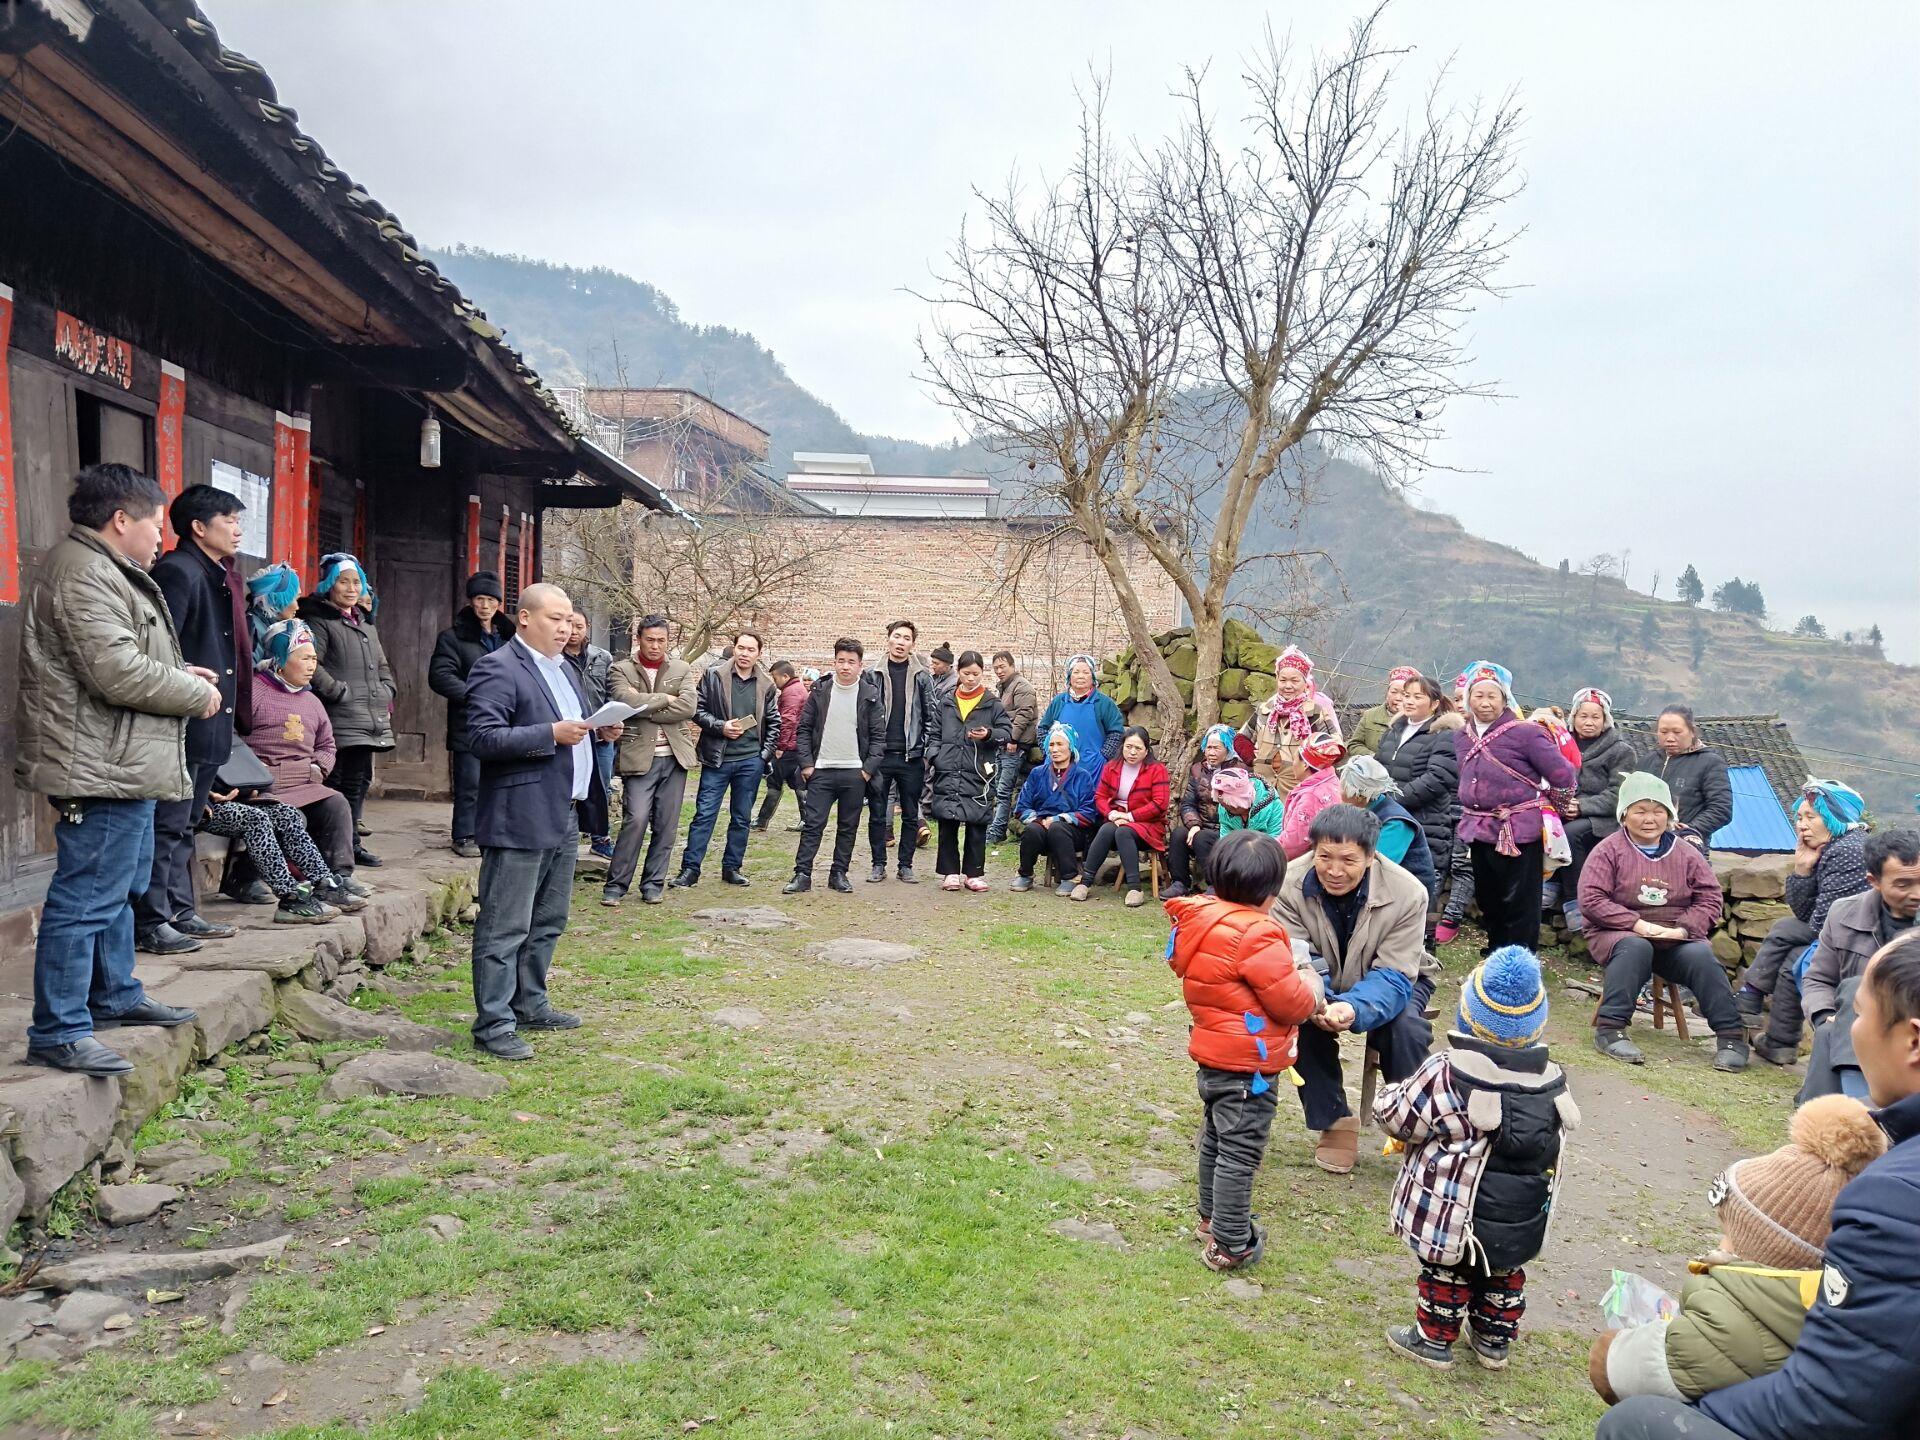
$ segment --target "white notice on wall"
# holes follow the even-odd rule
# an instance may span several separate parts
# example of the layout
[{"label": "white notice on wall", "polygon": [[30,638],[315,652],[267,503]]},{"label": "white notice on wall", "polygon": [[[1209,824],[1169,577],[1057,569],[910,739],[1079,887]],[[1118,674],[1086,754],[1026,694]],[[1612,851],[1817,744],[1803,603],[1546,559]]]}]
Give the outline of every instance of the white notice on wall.
[{"label": "white notice on wall", "polygon": [[264,561],[268,553],[271,484],[267,478],[241,469],[227,462],[215,460],[211,463],[210,484],[235,496],[243,503],[241,554]]}]

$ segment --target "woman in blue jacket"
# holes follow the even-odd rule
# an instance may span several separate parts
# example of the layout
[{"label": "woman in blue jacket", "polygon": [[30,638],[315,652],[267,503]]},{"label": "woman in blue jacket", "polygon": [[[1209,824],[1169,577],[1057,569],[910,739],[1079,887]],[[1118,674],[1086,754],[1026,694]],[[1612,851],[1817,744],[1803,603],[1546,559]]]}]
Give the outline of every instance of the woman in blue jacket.
[{"label": "woman in blue jacket", "polygon": [[1043,852],[1051,855],[1061,879],[1055,892],[1065,897],[1071,893],[1082,855],[1093,833],[1098,770],[1082,763],[1073,731],[1063,723],[1055,723],[1046,733],[1046,762],[1029,773],[1013,807],[1024,827],[1020,841],[1018,874],[1011,888],[1022,893],[1033,888],[1033,867]]},{"label": "woman in blue jacket", "polygon": [[1124,718],[1113,699],[1096,688],[1097,666],[1091,655],[1078,654],[1069,658],[1067,665],[1066,689],[1054,697],[1039,720],[1039,734],[1048,735],[1057,722],[1072,730],[1077,754],[1090,764],[1110,758],[1109,743],[1117,749],[1119,735],[1125,727]]}]

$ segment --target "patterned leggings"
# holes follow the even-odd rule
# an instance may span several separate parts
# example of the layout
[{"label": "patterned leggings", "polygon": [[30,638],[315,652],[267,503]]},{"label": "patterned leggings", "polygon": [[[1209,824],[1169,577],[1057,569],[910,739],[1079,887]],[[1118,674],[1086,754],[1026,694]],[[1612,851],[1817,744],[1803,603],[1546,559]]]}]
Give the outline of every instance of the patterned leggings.
[{"label": "patterned leggings", "polygon": [[288,866],[289,859],[312,885],[321,885],[335,878],[308,833],[302,811],[280,802],[241,803],[236,801],[213,804],[201,828],[210,834],[241,839],[266,885],[282,900],[297,895],[299,886]]},{"label": "patterned leggings", "polygon": [[1490,1273],[1470,1268],[1441,1266],[1422,1262],[1418,1281],[1417,1322],[1426,1339],[1450,1345],[1459,1339],[1463,1323],[1470,1318],[1473,1331],[1485,1340],[1508,1344],[1516,1337],[1525,1306],[1523,1269]]}]

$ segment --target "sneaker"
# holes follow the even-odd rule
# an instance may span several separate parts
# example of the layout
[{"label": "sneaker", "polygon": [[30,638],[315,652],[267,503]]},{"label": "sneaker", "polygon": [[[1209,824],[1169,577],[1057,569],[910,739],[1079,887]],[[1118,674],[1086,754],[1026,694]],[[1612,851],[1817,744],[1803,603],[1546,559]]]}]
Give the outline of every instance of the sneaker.
[{"label": "sneaker", "polygon": [[372,889],[349,875],[336,875],[336,881],[340,888],[354,896],[363,899],[369,897],[374,893]]},{"label": "sneaker", "polygon": [[1460,928],[1457,922],[1442,920],[1435,928],[1434,937],[1436,945],[1447,945],[1457,938]]},{"label": "sneaker", "polygon": [[593,840],[589,850],[592,855],[609,860],[613,858],[614,851],[611,837],[598,837]]},{"label": "sneaker", "polygon": [[1075,883],[1069,892],[1069,898],[1076,902],[1084,902],[1090,898],[1091,891],[1089,886],[1084,883]]},{"label": "sneaker", "polygon": [[237,903],[251,905],[277,905],[279,899],[264,882],[256,879],[240,889],[224,889],[220,892],[223,898]]},{"label": "sneaker", "polygon": [[1252,1229],[1252,1242],[1246,1249],[1236,1252],[1225,1250],[1213,1236],[1210,1229],[1201,1256],[1202,1261],[1209,1269],[1219,1272],[1241,1269],[1258,1263],[1264,1254],[1266,1231],[1256,1224]]},{"label": "sneaker", "polygon": [[470,839],[453,842],[452,849],[453,853],[460,857],[474,859],[480,858],[481,852],[476,842]]},{"label": "sneaker", "polygon": [[354,830],[356,837],[362,837],[370,835],[374,832],[364,819],[365,818],[355,819]]},{"label": "sneaker", "polygon": [[1070,899],[1074,898],[1075,882],[1063,880],[1054,887],[1054,892],[1057,897]]},{"label": "sneaker", "polygon": [[811,892],[812,882],[809,875],[795,874],[782,889],[782,894],[792,895]]},{"label": "sneaker", "polygon": [[917,884],[917,877],[911,864],[899,866],[896,872],[896,878],[899,882],[909,884]]},{"label": "sneaker", "polygon": [[1144,892],[1137,888],[1127,890],[1124,899],[1125,908],[1139,908],[1146,902]]},{"label": "sneaker", "polygon": [[1387,1328],[1385,1338],[1390,1349],[1403,1357],[1437,1370],[1451,1370],[1455,1364],[1450,1345],[1428,1339],[1417,1325],[1410,1324]]},{"label": "sneaker", "polygon": [[1584,920],[1577,902],[1569,901],[1563,905],[1562,910],[1563,917],[1566,928],[1569,933],[1584,933]]},{"label": "sneaker", "polygon": [[191,913],[172,922],[173,928],[182,934],[200,940],[207,940],[231,938],[237,933],[233,925],[208,921],[196,914]]},{"label": "sneaker", "polygon": [[477,1049],[494,1058],[511,1061],[526,1061],[534,1059],[535,1053],[532,1045],[512,1032],[495,1039],[475,1042]]},{"label": "sneaker", "polygon": [[1193,1233],[1195,1239],[1203,1243],[1211,1239],[1211,1218],[1202,1216],[1196,1223]]},{"label": "sneaker", "polygon": [[1750,1047],[1751,1053],[1766,1063],[1780,1067],[1790,1067],[1798,1063],[1800,1057],[1797,1045],[1778,1044],[1768,1037],[1761,1035],[1752,1040]]},{"label": "sneaker", "polygon": [[626,892],[621,890],[611,888],[604,891],[600,901],[601,905],[610,908],[618,908],[623,902]]},{"label": "sneaker", "polygon": [[314,887],[312,893],[314,898],[322,904],[344,913],[354,913],[366,908],[366,899],[352,892],[337,881],[333,880]]},{"label": "sneaker", "polygon": [[516,1019],[516,1030],[537,1031],[556,1031],[580,1028],[582,1022],[577,1015],[560,1011],[550,1006],[534,1016]]},{"label": "sneaker", "polygon": [[1469,1323],[1466,1328],[1465,1335],[1473,1357],[1481,1367],[1491,1370],[1499,1370],[1507,1367],[1510,1347],[1509,1342],[1481,1337]]},{"label": "sneaker", "polygon": [[322,924],[341,913],[309,893],[296,895],[282,898],[273,919],[276,924]]},{"label": "sneaker", "polygon": [[1716,1071],[1728,1073],[1737,1073],[1749,1067],[1749,1045],[1743,1036],[1722,1036],[1718,1038],[1713,1066]]},{"label": "sneaker", "polygon": [[1033,888],[1034,882],[1031,875],[1018,875],[1009,888],[1016,893],[1024,893],[1029,891]]},{"label": "sneaker", "polygon": [[987,891],[990,887],[985,877],[967,877],[965,881],[965,887],[968,891],[977,893]]},{"label": "sneaker", "polygon": [[1644,1064],[1644,1054],[1627,1037],[1623,1029],[1612,1028],[1596,1028],[1594,1035],[1595,1048],[1604,1056],[1632,1065]]},{"label": "sneaker", "polygon": [[945,876],[942,881],[941,885],[942,891],[958,892],[964,887],[964,877],[958,873]]},{"label": "sneaker", "polygon": [[1161,895],[1162,900],[1185,897],[1189,892],[1186,885],[1175,880],[1162,888]]}]

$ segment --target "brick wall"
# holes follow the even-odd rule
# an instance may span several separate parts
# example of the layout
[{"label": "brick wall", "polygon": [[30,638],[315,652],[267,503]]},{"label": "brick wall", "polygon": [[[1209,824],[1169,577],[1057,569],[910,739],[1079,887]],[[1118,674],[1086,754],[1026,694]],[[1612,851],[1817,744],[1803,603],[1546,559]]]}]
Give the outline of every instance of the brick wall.
[{"label": "brick wall", "polygon": [[[904,616],[918,624],[922,652],[946,640],[956,649],[1011,649],[1025,672],[1037,680],[1057,673],[1068,655],[1081,651],[1108,657],[1131,644],[1109,581],[1086,543],[1074,534],[1036,541],[1036,531],[1000,520],[920,520],[883,518],[779,520],[795,534],[795,543],[822,552],[821,567],[810,582],[757,617],[768,634],[767,656],[820,666],[831,663],[831,642],[841,634],[855,635],[876,655],[888,620]],[[1128,568],[1156,631],[1180,624],[1177,592],[1163,573],[1137,544],[1128,549]]]}]

